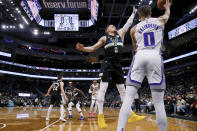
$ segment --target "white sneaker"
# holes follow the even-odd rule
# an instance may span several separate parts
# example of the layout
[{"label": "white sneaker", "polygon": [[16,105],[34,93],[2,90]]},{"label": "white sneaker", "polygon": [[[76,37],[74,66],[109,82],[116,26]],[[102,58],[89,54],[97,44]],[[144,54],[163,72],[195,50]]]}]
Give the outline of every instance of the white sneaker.
[{"label": "white sneaker", "polygon": [[46,121],[49,121],[50,120],[49,117],[46,117]]},{"label": "white sneaker", "polygon": [[60,120],[64,122],[66,122],[66,120],[65,119],[60,117]]}]

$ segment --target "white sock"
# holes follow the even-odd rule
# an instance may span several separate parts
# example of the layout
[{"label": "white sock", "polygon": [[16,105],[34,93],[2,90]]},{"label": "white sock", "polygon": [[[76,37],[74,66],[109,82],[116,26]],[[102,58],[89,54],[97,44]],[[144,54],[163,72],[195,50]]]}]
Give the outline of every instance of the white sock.
[{"label": "white sock", "polygon": [[108,87],[108,82],[101,82],[100,84],[100,88],[98,92],[98,98],[97,96],[98,102],[98,106],[99,114],[103,114],[103,106],[105,94]]},{"label": "white sock", "polygon": [[51,110],[52,110],[53,106],[54,105],[50,105],[49,109],[48,107],[47,118],[49,118]]},{"label": "white sock", "polygon": [[127,122],[130,115],[131,107],[132,104],[134,99],[137,92],[137,88],[133,86],[128,86],[126,87],[125,98],[123,102],[122,106],[120,110],[118,124],[117,131],[123,131],[125,127]]},{"label": "white sock", "polygon": [[164,90],[151,90],[153,102],[155,108],[156,114],[156,119],[159,129],[159,131],[167,131],[167,119],[165,110],[163,96],[164,98]]},{"label": "white sock", "polygon": [[95,102],[95,100],[92,100],[89,113],[93,113],[92,112]]},{"label": "white sock", "polygon": [[95,102],[94,113],[96,113],[98,106],[97,101]]},{"label": "white sock", "polygon": [[64,118],[64,114],[65,110],[64,112],[64,107],[61,103],[60,108],[60,118]]},{"label": "white sock", "polygon": [[73,103],[71,101],[68,105],[68,109],[69,115],[72,115],[72,109]]},{"label": "white sock", "polygon": [[83,116],[83,114],[84,113],[80,112],[80,115]]},{"label": "white sock", "polygon": [[125,94],[125,85],[123,84],[116,84],[116,86],[119,92],[121,99],[122,103],[123,102]]}]

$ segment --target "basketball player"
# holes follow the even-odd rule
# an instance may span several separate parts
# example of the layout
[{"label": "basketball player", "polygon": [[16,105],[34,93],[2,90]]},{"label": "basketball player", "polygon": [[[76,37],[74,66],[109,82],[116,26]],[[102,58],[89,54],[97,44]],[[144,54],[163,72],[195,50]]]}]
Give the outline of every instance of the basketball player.
[{"label": "basketball player", "polygon": [[165,6],[165,14],[157,18],[151,18],[151,7],[148,5],[143,6],[138,9],[139,17],[141,22],[139,23],[131,29],[131,36],[133,45],[136,53],[131,64],[129,72],[126,81],[126,92],[124,101],[119,114],[119,119],[118,124],[117,131],[124,131],[130,111],[130,108],[138,89],[141,87],[141,84],[145,76],[147,77],[152,93],[152,97],[154,105],[156,112],[156,117],[157,123],[159,127],[159,131],[167,131],[167,121],[163,97],[164,97],[165,83],[164,69],[163,62],[161,54],[161,49],[163,41],[163,35],[164,27],[168,20],[170,15],[170,10],[171,2],[168,0],[166,0]]},{"label": "basketball player", "polygon": [[[104,46],[105,56],[103,63],[101,68],[103,73],[100,85],[100,91],[99,89],[97,100],[98,98],[98,108],[99,112],[98,119],[98,124],[99,128],[106,128],[107,126],[104,119],[103,110],[103,106],[105,94],[109,83],[109,81],[113,81],[116,85],[120,94],[122,102],[124,99],[125,90],[124,81],[124,76],[121,65],[120,60],[121,62],[121,56],[123,48],[123,43],[124,37],[127,31],[132,24],[136,11],[135,7],[133,7],[133,12],[132,14],[127,21],[125,25],[120,29],[118,31],[114,25],[108,25],[105,30],[106,36],[101,37],[97,43],[92,46],[86,47],[85,48],[83,44],[77,43],[76,48],[76,49],[87,52],[93,52],[100,48],[102,46]],[[139,117],[133,112],[131,116],[131,117],[135,117],[135,119],[133,118],[131,119],[136,120],[141,119],[140,115]]]},{"label": "basketball player", "polygon": [[72,118],[72,106],[76,105],[76,108],[77,110],[80,114],[80,118],[77,120],[83,120],[85,119],[81,109],[80,106],[81,101],[80,96],[81,95],[83,95],[84,98],[87,98],[84,93],[84,92],[72,86],[72,82],[69,82],[69,86],[65,89],[66,91],[66,93],[69,99],[68,108],[69,113],[68,118]]},{"label": "basketball player", "polygon": [[90,109],[89,114],[89,116],[87,117],[91,118],[91,115],[93,108],[94,108],[93,116],[92,117],[95,118],[95,114],[97,110],[97,97],[100,86],[99,83],[98,84],[96,80],[94,80],[92,85],[90,86],[89,93],[92,93],[92,97]]},{"label": "basketball player", "polygon": [[64,107],[62,103],[62,99],[61,94],[63,95],[66,101],[68,101],[68,99],[66,95],[65,94],[63,87],[64,87],[64,83],[62,81],[63,75],[61,74],[59,75],[58,76],[58,80],[53,82],[53,83],[48,90],[47,94],[44,96],[49,96],[50,92],[52,92],[50,103],[50,108],[49,106],[46,119],[48,122],[50,114],[50,113],[53,107],[53,106],[55,103],[60,104],[60,120],[65,121],[67,121],[64,118],[64,111],[65,113]]}]

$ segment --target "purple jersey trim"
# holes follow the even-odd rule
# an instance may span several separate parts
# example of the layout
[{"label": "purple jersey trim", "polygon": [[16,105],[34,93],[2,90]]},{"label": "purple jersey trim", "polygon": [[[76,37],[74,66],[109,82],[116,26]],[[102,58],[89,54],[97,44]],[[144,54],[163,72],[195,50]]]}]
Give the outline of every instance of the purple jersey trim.
[{"label": "purple jersey trim", "polygon": [[134,56],[133,59],[133,60],[130,67],[130,72],[128,77],[129,77],[130,82],[131,82],[141,85],[141,82],[134,80],[132,80],[131,76],[131,72],[134,64],[135,58]]}]

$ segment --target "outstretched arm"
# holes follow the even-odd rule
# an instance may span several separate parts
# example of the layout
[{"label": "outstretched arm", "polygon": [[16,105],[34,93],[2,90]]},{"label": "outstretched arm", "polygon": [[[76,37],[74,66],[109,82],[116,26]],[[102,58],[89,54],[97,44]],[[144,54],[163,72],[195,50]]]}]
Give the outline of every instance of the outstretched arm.
[{"label": "outstretched arm", "polygon": [[83,91],[80,90],[76,88],[73,90],[75,90],[80,93],[86,98],[86,97]]},{"label": "outstretched arm", "polygon": [[172,1],[171,3],[172,0],[166,0],[166,2],[164,6],[165,10],[165,14],[159,17],[159,20],[162,22],[163,26],[166,24],[170,16],[170,8],[172,4]]},{"label": "outstretched arm", "polygon": [[100,38],[97,43],[92,46],[84,47],[84,45],[79,43],[79,41],[76,45],[76,49],[81,51],[88,52],[94,52],[95,51],[105,44],[106,40],[106,37],[104,36]]},{"label": "outstretched arm", "polygon": [[124,40],[124,36],[128,30],[131,25],[132,25],[134,17],[137,11],[134,5],[133,7],[133,11],[131,15],[125,24],[122,28],[118,30],[118,34],[121,36],[122,40]]},{"label": "outstretched arm", "polygon": [[47,94],[44,96],[49,96],[50,93],[53,88],[53,83],[48,90]]}]

